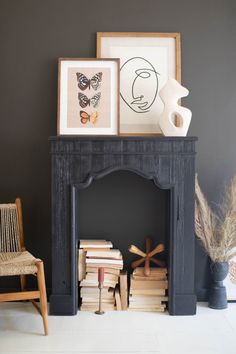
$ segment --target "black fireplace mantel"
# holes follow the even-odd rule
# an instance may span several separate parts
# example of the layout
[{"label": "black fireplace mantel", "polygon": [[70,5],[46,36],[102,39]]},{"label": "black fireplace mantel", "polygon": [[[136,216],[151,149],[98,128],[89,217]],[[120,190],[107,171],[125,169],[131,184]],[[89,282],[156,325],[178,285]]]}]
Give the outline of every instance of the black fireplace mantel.
[{"label": "black fireplace mantel", "polygon": [[59,136],[50,138],[52,162],[52,294],[50,300],[50,313],[54,315],[73,315],[77,313],[78,305],[77,256],[76,246],[78,239],[78,234],[75,219],[75,206],[79,188],[84,188],[90,185],[94,179],[102,178],[112,172],[120,170],[129,170],[153,181],[160,188],[170,190],[170,231],[168,268],[169,280],[169,314],[174,315],[191,315],[196,313],[196,298],[194,290],[194,198],[195,164],[195,144],[197,137],[117,137],[109,136],[105,137],[79,136]]}]

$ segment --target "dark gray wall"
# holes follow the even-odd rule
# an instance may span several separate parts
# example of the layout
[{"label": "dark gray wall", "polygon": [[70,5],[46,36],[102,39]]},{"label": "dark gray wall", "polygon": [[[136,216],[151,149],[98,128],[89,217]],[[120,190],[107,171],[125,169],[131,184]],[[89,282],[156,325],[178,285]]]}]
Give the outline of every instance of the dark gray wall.
[{"label": "dark gray wall", "polygon": [[[95,36],[96,31],[155,31],[164,32],[179,31],[182,37],[182,82],[190,91],[190,96],[182,101],[194,112],[189,134],[199,136],[197,166],[201,185],[211,201],[218,202],[223,183],[228,182],[236,170],[236,109],[236,72],[235,68],[236,56],[236,2],[232,0],[181,0],[177,1],[163,0],[130,0],[122,1],[106,0],[92,1],[70,0],[0,0],[0,189],[0,202],[12,200],[17,196],[21,196],[24,204],[25,226],[26,240],[30,250],[46,260],[47,280],[50,288],[50,244],[50,162],[48,136],[56,134],[57,84],[57,57],[84,57],[95,56],[96,41]],[[196,281],[198,289],[207,285],[206,258],[198,247],[196,262],[198,267],[196,273]]]},{"label": "dark gray wall", "polygon": [[131,271],[130,263],[138,257],[128,252],[130,244],[134,244],[141,249],[145,250],[145,237],[148,236],[152,238],[154,247],[159,243],[165,243],[165,252],[156,256],[168,263],[168,242],[170,238],[170,212],[169,208],[170,194],[168,190],[162,190],[157,187],[154,182],[146,179],[129,171],[117,171],[106,176],[102,179],[96,180],[87,188],[79,190],[79,204],[78,208],[79,212],[78,225],[80,238],[104,238],[112,241],[114,248],[120,249],[124,258],[125,268]]}]

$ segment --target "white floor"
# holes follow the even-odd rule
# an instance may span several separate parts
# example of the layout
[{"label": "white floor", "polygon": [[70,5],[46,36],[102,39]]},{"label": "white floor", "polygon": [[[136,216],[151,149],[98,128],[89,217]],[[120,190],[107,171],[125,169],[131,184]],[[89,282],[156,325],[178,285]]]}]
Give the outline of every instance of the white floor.
[{"label": "white floor", "polygon": [[0,308],[0,354],[35,353],[39,354],[48,353],[78,353],[82,354],[97,353],[115,353],[120,354],[134,353],[187,354],[236,354],[236,304],[229,304],[228,310],[213,310],[208,308],[206,304],[198,304],[197,316],[174,317],[167,314],[132,312],[107,312],[104,316],[99,316],[92,313],[80,312],[77,316],[63,317],[49,316],[50,333],[48,337],[42,335],[43,331],[41,318],[30,303],[1,303]]}]

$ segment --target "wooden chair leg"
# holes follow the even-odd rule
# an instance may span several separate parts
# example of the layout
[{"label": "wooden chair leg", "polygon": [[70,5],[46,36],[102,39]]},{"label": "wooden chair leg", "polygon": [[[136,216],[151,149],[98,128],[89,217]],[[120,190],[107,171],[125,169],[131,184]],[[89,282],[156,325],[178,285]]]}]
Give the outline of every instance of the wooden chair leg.
[{"label": "wooden chair leg", "polygon": [[25,291],[26,287],[26,275],[20,275],[20,279],[21,291]]},{"label": "wooden chair leg", "polygon": [[41,313],[43,320],[44,329],[45,335],[48,335],[48,316],[47,301],[46,288],[45,283],[44,266],[43,261],[39,261],[35,263],[38,269],[37,276],[38,286],[40,293],[40,301]]}]

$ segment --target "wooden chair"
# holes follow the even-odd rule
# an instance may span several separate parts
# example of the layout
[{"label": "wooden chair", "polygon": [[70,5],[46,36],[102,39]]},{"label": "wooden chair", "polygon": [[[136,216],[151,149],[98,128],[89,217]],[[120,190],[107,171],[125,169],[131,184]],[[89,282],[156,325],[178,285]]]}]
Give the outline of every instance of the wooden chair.
[{"label": "wooden chair", "polygon": [[[13,204],[0,204],[0,276],[20,276],[21,292],[4,293],[0,293],[0,302],[26,300],[30,300],[42,316],[43,320],[44,330],[46,336],[48,333],[48,320],[47,301],[45,281],[43,260],[37,259],[26,250],[24,244],[22,212],[21,201],[18,197]],[[38,290],[36,291],[26,291],[26,275],[31,274],[37,276]],[[40,299],[40,307],[35,301],[35,299]]]}]

